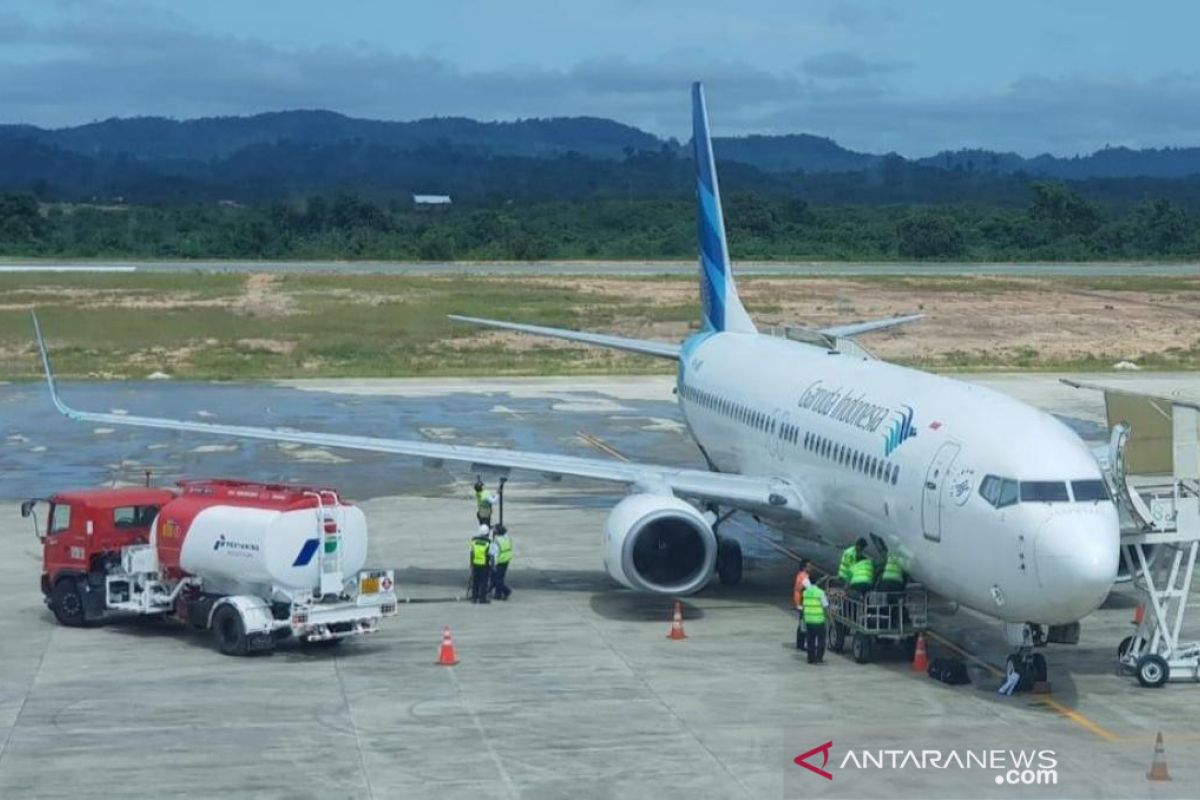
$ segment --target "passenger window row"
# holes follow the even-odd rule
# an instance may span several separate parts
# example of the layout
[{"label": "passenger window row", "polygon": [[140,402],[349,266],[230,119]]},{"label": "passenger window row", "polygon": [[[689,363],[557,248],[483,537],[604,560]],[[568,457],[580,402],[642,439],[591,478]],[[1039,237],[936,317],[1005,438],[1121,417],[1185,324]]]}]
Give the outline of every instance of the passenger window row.
[{"label": "passenger window row", "polygon": [[724,397],[683,384],[681,390],[685,399],[701,406],[772,435],[778,435],[782,441],[797,445],[850,469],[860,472],[885,483],[898,484],[899,465],[860,452],[812,433],[804,433],[796,424],[782,423],[766,414]]},{"label": "passenger window row", "polygon": [[871,478],[894,485],[898,483],[899,465],[861,452],[846,445],[815,434],[809,433],[804,436],[804,447],[820,456],[831,460],[844,467],[864,474]]},{"label": "passenger window row", "polygon": [[[696,389],[689,385],[683,383],[682,390],[684,398],[703,407],[770,435],[777,435],[786,440],[791,436],[799,436],[793,426],[779,424],[778,420],[768,414],[732,400],[712,393]],[[789,441],[796,442],[794,438]]]},{"label": "passenger window row", "polygon": [[1090,479],[1067,482],[1063,481],[1020,481],[988,474],[984,477],[979,486],[979,494],[987,502],[997,508],[1002,508],[1019,502],[1026,503],[1047,503],[1070,502],[1072,498],[1076,502],[1096,502],[1107,501],[1111,499],[1105,482],[1101,479]]}]

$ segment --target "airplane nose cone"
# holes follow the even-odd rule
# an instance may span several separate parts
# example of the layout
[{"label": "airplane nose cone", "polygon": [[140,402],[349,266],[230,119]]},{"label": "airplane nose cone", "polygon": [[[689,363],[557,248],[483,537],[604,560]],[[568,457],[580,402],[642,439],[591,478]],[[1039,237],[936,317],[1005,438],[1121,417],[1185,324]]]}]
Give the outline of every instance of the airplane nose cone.
[{"label": "airplane nose cone", "polygon": [[1108,595],[1116,579],[1119,559],[1119,529],[1114,509],[1099,507],[1095,513],[1067,514],[1049,519],[1039,530],[1035,543],[1038,575],[1044,601],[1046,618],[1032,621],[1058,624],[1076,621],[1097,608]]}]

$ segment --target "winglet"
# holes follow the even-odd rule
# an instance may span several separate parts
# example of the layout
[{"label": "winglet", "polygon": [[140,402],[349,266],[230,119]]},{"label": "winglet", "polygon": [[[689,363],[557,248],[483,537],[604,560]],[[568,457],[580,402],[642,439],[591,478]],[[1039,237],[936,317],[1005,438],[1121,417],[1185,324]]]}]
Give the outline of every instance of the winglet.
[{"label": "winglet", "polygon": [[67,416],[72,416],[72,410],[59,398],[46,344],[36,312],[31,311],[31,315],[41,359],[48,388],[52,401],[59,412]]}]

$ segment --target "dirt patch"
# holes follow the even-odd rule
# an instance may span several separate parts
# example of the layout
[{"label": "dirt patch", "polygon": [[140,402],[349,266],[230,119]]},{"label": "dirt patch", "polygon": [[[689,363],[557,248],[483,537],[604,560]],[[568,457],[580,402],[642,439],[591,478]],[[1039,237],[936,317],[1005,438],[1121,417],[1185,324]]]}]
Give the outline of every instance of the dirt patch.
[{"label": "dirt patch", "polygon": [[[907,326],[863,336],[862,341],[879,356],[892,359],[953,362],[961,360],[1005,360],[999,354],[1019,355],[1026,360],[1047,362],[1099,357],[1131,360],[1172,350],[1188,350],[1200,344],[1200,305],[1191,305],[1178,295],[1130,291],[1087,291],[1050,279],[1021,280],[982,278],[962,283],[962,289],[932,291],[922,282],[821,279],[786,280],[749,278],[739,282],[740,295],[761,329],[786,325],[821,328],[869,319],[923,312],[927,318]],[[695,299],[696,289],[690,282],[670,281],[632,282],[599,278],[580,280],[580,290],[627,297],[635,290],[640,303],[673,304]],[[610,333],[676,342],[694,329],[694,323],[654,321],[617,318]]]},{"label": "dirt patch", "polygon": [[267,352],[278,355],[286,355],[296,351],[297,343],[293,341],[259,338],[245,338],[237,340],[237,345],[242,348]]},{"label": "dirt patch", "polygon": [[279,285],[285,276],[275,273],[254,273],[247,277],[243,293],[230,306],[237,313],[253,316],[282,316],[296,313],[296,303],[293,297],[280,291]]}]

